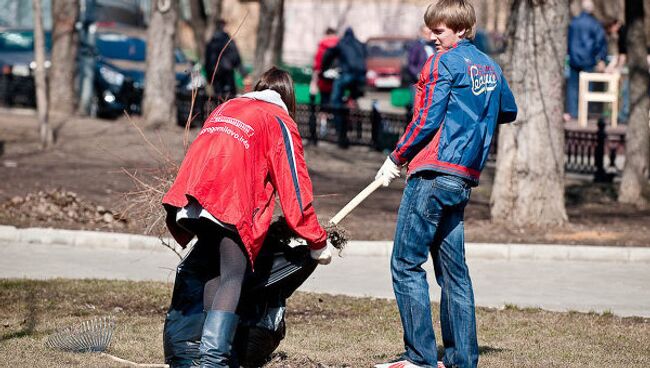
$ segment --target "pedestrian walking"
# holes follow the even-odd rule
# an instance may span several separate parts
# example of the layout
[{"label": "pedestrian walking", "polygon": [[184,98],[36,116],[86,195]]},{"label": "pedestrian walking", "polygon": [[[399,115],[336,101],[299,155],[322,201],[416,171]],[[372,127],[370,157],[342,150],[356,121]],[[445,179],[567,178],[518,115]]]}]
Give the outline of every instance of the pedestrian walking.
[{"label": "pedestrian walking", "polygon": [[206,46],[205,55],[205,65],[207,76],[207,80],[213,96],[220,102],[230,99],[236,96],[237,92],[235,78],[235,71],[239,71],[240,75],[245,78],[248,74],[243,66],[239,52],[235,42],[225,30],[225,21],[221,19],[217,21],[215,32]]},{"label": "pedestrian walking", "polygon": [[323,58],[326,52],[337,45],[339,41],[339,39],[334,28],[328,27],[323,38],[319,41],[313,62],[313,72],[310,87],[310,93],[314,95],[318,93],[320,94],[320,104],[325,105],[329,104],[330,97],[333,85],[333,78],[327,75],[324,75],[325,70],[323,70],[322,65]]},{"label": "pedestrian walking", "polygon": [[[465,259],[463,219],[465,207],[469,200],[471,188],[477,185],[497,123],[507,123],[515,120],[517,109],[514,98],[499,66],[470,42],[474,35],[476,17],[471,2],[464,0],[441,0],[428,6],[424,16],[425,24],[431,29],[436,46],[436,52],[424,65],[418,82],[413,119],[389,156],[378,172],[376,178],[382,178],[386,187],[400,174],[400,168],[408,163],[407,182],[399,209],[391,263],[392,282],[404,332],[403,337],[405,352],[397,361],[375,365],[379,368],[434,367],[477,367],[479,353],[477,339],[473,289]],[[436,279],[441,288],[440,316],[444,354],[440,363],[432,324],[429,292],[423,265],[431,253]]]},{"label": "pedestrian walking", "polygon": [[345,92],[349,92],[346,103],[349,108],[356,108],[357,104],[356,100],[363,95],[366,79],[366,65],[367,51],[365,45],[357,39],[353,32],[352,28],[348,27],[335,47],[330,48],[324,55],[321,66],[323,70],[327,70],[336,62],[337,68],[340,72],[333,82],[332,93],[330,97],[330,103],[333,108],[335,126],[338,134],[338,143],[340,147],[347,148],[349,144],[347,137],[348,126],[346,112],[343,108],[343,103]]},{"label": "pedestrian walking", "polygon": [[339,76],[334,80],[330,103],[335,107],[340,107],[343,103],[344,94],[347,89],[350,93],[348,102],[352,103],[362,95],[366,80],[366,68],[367,51],[365,45],[357,39],[352,28],[348,27],[337,44],[326,52],[323,58],[321,66],[323,70],[327,70],[335,61],[340,72]]}]

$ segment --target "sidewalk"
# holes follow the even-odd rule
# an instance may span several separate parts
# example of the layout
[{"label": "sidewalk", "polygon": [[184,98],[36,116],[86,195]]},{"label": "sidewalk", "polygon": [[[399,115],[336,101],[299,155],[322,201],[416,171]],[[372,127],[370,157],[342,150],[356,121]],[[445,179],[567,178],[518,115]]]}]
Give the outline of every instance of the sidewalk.
[{"label": "sidewalk", "polygon": [[[466,243],[466,254],[468,259],[509,260],[587,261],[643,263],[650,265],[650,247],[622,247],[534,244],[505,244],[483,243]],[[48,228],[29,228],[19,229],[12,226],[0,225],[0,242],[36,244],[49,244],[88,248],[103,248],[123,250],[171,251],[160,244],[162,240],[156,237],[132,234],[68,230]],[[344,251],[344,255],[357,256],[389,256],[392,249],[392,241],[351,241]],[[174,245],[176,250],[182,253],[183,249],[171,238],[164,238],[165,243]]]},{"label": "sidewalk", "polygon": [[[610,312],[623,316],[650,316],[650,249],[638,248],[556,246],[551,245],[468,244],[467,258],[473,280],[477,306],[497,307],[512,304],[522,307],[538,307],[555,311]],[[175,267],[179,260],[178,256],[161,245],[159,239],[136,235],[48,229],[17,229],[0,225],[0,278],[98,278],[107,279],[173,281]],[[392,298],[389,264],[390,242],[366,242],[354,241],[349,243],[344,257],[335,257],[331,265],[319,268],[299,290],[358,296]],[[432,299],[438,299],[439,290],[433,279],[431,262],[424,265],[428,272]]]}]

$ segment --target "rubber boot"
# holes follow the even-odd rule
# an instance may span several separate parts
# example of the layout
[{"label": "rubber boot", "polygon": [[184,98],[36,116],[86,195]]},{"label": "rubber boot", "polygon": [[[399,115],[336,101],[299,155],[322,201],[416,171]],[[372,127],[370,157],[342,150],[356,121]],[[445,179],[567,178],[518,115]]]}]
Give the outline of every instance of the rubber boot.
[{"label": "rubber boot", "polygon": [[229,368],[231,361],[231,352],[232,344],[237,327],[239,318],[235,313],[217,310],[207,311],[207,315],[203,326],[203,330],[200,347],[201,357],[201,368]]}]

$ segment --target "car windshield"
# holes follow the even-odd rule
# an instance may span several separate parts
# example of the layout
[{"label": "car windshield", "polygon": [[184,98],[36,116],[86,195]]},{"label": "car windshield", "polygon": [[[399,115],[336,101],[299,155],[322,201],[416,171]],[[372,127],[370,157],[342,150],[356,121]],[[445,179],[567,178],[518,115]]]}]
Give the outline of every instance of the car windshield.
[{"label": "car windshield", "polygon": [[368,57],[399,57],[403,55],[405,51],[405,41],[401,40],[369,40],[367,43]]},{"label": "car windshield", "polygon": [[[4,31],[0,33],[0,51],[5,52],[18,52],[33,51],[34,47],[34,36],[33,31]],[[45,33],[46,50],[49,51],[51,48],[51,35],[49,31]]]}]

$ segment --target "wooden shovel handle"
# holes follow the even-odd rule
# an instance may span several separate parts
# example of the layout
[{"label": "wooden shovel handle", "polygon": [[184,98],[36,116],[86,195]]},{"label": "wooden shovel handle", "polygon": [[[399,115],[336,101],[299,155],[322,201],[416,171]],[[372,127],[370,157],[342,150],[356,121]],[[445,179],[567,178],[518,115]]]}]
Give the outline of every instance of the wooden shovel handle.
[{"label": "wooden shovel handle", "polygon": [[336,214],[330,221],[331,224],[336,225],[372,193],[382,185],[383,178],[379,178],[371,183],[358,194]]}]

